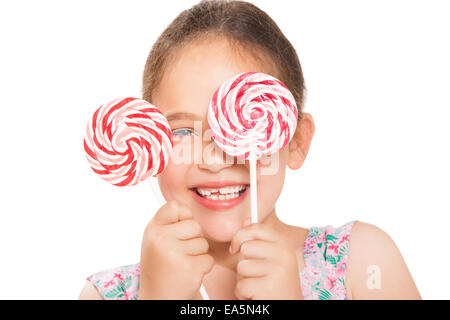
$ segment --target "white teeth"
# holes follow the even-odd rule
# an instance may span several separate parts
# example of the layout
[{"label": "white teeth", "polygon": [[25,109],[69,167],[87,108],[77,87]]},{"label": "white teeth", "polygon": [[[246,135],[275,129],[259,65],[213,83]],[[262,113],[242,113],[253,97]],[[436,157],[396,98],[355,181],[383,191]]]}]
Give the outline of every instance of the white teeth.
[{"label": "white teeth", "polygon": [[235,192],[234,187],[227,187],[219,189],[220,194],[227,194],[233,192]]},{"label": "white teeth", "polygon": [[217,189],[211,188],[197,188],[198,193],[199,193],[203,196],[209,196],[213,194],[218,192],[221,195],[232,195],[241,191],[246,188],[245,185],[240,185],[238,186],[234,186],[221,188]]}]

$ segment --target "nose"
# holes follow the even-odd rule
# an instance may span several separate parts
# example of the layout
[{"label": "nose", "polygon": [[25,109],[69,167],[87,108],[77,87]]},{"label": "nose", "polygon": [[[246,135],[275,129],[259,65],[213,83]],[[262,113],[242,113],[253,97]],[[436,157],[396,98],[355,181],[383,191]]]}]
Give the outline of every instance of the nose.
[{"label": "nose", "polygon": [[208,170],[212,172],[217,172],[225,168],[232,167],[235,163],[235,158],[228,155],[222,150],[212,141],[204,145],[202,157],[202,161],[199,165],[199,168],[202,169]]}]

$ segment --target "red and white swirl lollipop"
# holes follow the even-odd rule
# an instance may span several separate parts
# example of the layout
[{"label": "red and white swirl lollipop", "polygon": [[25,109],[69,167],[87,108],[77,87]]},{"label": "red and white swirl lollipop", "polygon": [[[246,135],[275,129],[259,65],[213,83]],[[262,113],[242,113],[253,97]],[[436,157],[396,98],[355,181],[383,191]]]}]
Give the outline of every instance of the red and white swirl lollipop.
[{"label": "red and white swirl lollipop", "polygon": [[172,135],[170,127],[165,117],[157,108],[146,101],[140,99],[127,97],[113,100],[103,105],[96,110],[87,127],[84,139],[84,148],[91,167],[100,177],[116,186],[132,186],[152,176],[157,176],[166,168],[172,151]]},{"label": "red and white swirl lollipop", "polygon": [[252,149],[258,160],[263,154],[269,155],[277,152],[285,146],[291,139],[296,128],[298,113],[295,99],[287,87],[279,80],[269,75],[263,73],[250,72],[237,75],[222,84],[215,93],[210,103],[208,114],[208,124],[215,142],[227,153],[238,158],[248,159]]},{"label": "red and white swirl lollipop", "polygon": [[276,153],[289,143],[293,136],[297,125],[298,110],[294,97],[287,87],[279,80],[269,75],[262,73],[249,72],[239,74],[224,82],[214,94],[208,109],[208,124],[215,143],[228,154],[237,158],[248,159],[250,163],[252,214],[252,221],[257,222],[256,161],[263,155],[270,155]]}]

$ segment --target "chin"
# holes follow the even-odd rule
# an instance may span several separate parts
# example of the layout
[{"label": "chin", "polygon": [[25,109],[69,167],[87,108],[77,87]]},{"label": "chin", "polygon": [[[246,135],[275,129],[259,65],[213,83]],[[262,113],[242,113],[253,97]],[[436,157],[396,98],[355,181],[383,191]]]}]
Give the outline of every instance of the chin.
[{"label": "chin", "polygon": [[224,243],[228,243],[232,241],[234,234],[215,234],[211,235],[209,234],[205,234],[205,237],[210,240],[216,242]]},{"label": "chin", "polygon": [[230,242],[238,231],[242,228],[242,221],[214,221],[206,222],[206,221],[201,223],[202,229],[204,234],[206,238],[216,242]]}]

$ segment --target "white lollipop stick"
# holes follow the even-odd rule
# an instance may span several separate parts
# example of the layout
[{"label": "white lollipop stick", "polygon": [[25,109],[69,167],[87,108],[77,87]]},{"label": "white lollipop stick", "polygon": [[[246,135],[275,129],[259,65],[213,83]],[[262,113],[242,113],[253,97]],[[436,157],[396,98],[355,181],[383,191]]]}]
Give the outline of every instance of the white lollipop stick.
[{"label": "white lollipop stick", "polygon": [[[151,179],[148,179],[152,190],[154,195],[158,202],[161,207],[165,202],[165,200],[162,195],[160,191],[157,179],[149,178]],[[203,283],[200,288],[200,293],[204,301],[205,300],[210,300],[210,299],[205,289]]]},{"label": "white lollipop stick", "polygon": [[255,155],[253,152],[249,155],[250,169],[250,180],[251,202],[251,222],[253,223],[257,223],[258,221],[257,191],[257,185],[256,164],[257,160]]},{"label": "white lollipop stick", "polygon": [[200,288],[200,293],[204,301],[205,300],[210,300],[210,299],[205,289],[203,283]]}]

